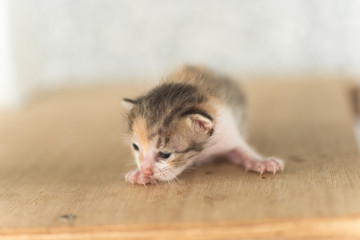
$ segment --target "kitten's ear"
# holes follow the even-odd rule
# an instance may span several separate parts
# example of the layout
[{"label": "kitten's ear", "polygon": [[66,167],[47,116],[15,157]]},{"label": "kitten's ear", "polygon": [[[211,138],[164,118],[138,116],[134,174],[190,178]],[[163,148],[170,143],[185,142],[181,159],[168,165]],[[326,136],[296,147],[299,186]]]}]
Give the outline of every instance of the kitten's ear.
[{"label": "kitten's ear", "polygon": [[136,103],[137,105],[137,101],[135,100],[130,99],[126,98],[124,98],[122,102],[123,107],[128,111],[129,111],[133,108]]},{"label": "kitten's ear", "polygon": [[214,124],[212,119],[201,114],[192,114],[188,115],[188,122],[190,126],[191,127],[196,131],[200,130],[211,134],[213,131]]}]

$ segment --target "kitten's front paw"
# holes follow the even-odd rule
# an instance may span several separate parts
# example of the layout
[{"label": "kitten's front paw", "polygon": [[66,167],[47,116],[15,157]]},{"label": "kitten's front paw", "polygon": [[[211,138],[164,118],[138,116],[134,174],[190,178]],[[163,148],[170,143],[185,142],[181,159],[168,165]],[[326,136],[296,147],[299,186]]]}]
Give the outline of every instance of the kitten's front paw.
[{"label": "kitten's front paw", "polygon": [[125,177],[125,181],[130,183],[133,184],[141,184],[143,185],[157,183],[155,182],[157,181],[152,178],[144,176],[140,171],[136,169],[136,170],[131,171],[126,174]]},{"label": "kitten's front paw", "polygon": [[283,160],[275,158],[276,157],[269,157],[264,160],[255,162],[250,166],[246,166],[247,171],[248,170],[252,170],[261,173],[259,174],[263,174],[265,172],[272,172],[274,175],[278,170],[283,171],[284,167],[284,163]]}]

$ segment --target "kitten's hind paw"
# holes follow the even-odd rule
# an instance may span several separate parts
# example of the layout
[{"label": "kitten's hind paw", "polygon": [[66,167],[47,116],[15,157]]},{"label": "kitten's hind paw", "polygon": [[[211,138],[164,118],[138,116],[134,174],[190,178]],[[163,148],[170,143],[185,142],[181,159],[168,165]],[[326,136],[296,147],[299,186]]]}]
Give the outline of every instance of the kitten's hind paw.
[{"label": "kitten's hind paw", "polygon": [[247,171],[250,170],[258,172],[261,174],[265,173],[266,172],[270,172],[274,174],[279,171],[283,171],[284,167],[284,163],[283,160],[274,157],[270,157],[263,160],[253,162],[250,164],[245,166]]}]

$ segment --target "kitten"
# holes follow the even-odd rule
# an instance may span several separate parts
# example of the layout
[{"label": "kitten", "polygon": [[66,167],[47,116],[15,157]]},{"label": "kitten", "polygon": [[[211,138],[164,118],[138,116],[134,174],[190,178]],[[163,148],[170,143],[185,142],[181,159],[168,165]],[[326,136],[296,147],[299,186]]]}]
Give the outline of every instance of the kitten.
[{"label": "kitten", "polygon": [[128,131],[130,139],[130,144],[134,152],[137,169],[131,171],[125,175],[125,180],[134,184],[145,184],[171,180],[175,178],[189,166],[210,161],[216,156],[223,155],[234,163],[243,165],[246,169],[262,173],[267,172],[275,173],[285,167],[283,161],[274,157],[264,158],[257,153],[248,145],[244,139],[246,135],[246,107],[244,95],[238,85],[227,78],[212,72],[208,69],[191,66],[185,66],[169,76],[165,81],[146,94],[134,100],[124,98],[124,102],[128,110]]}]

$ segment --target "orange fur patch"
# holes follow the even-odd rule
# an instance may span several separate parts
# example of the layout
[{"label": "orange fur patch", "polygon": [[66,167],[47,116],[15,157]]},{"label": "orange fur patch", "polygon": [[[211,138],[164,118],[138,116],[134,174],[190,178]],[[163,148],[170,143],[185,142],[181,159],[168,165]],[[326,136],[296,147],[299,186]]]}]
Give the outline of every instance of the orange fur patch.
[{"label": "orange fur patch", "polygon": [[133,125],[133,129],[135,137],[135,139],[140,142],[139,143],[144,151],[146,152],[150,147],[150,143],[148,137],[148,131],[145,119],[141,117],[136,118]]}]

